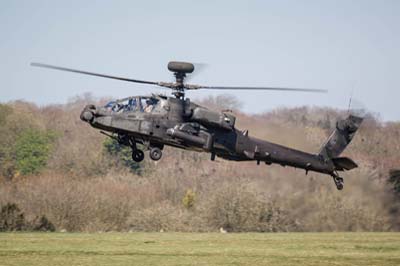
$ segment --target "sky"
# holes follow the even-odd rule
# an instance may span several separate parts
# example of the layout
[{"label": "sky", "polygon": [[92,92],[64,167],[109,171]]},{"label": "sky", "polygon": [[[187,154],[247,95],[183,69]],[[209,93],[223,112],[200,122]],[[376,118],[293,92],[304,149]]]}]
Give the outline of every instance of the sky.
[{"label": "sky", "polygon": [[[339,0],[335,1],[305,0],[301,1],[291,0],[270,1],[264,0],[228,1],[180,1],[176,0],[162,1],[100,1],[41,1],[2,0],[0,4],[0,103],[20,99],[43,105],[57,103],[65,103],[74,96],[89,92],[98,97],[108,96],[118,98],[134,95],[147,95],[151,93],[169,93],[166,89],[126,82],[31,67],[30,62],[39,62],[138,79],[161,81],[172,81],[172,73],[167,70],[167,61],[176,60],[208,64],[204,69],[190,80],[194,84],[221,86],[271,86],[325,89],[330,92],[326,94],[291,92],[229,92],[243,103],[243,112],[258,113],[284,106],[325,106],[347,110],[350,95],[366,108],[386,121],[400,121],[399,97],[400,91],[400,1],[379,0],[375,1],[362,0],[358,1]],[[228,92],[204,90],[189,92],[185,95],[193,100]]]}]

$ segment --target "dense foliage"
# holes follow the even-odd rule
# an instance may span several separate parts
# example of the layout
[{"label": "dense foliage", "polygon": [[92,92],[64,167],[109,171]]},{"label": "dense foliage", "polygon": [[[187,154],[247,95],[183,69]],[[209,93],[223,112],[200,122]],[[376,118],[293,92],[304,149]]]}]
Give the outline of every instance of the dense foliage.
[{"label": "dense foliage", "polygon": [[38,231],[55,231],[54,225],[44,216],[36,217],[32,220],[27,220],[23,212],[19,208],[16,204],[12,203],[8,203],[3,206],[0,205],[0,232],[9,231],[21,231],[25,230]]},{"label": "dense foliage", "polygon": [[22,112],[28,110],[20,110],[18,105],[13,108],[7,105],[0,105],[0,171],[1,175],[9,179],[19,175],[37,174],[44,169],[51,154],[52,150],[52,145],[56,138],[56,134],[51,130],[47,130],[40,127],[39,123],[31,119],[32,115]]},{"label": "dense foliage", "polygon": [[17,137],[15,145],[15,151],[16,167],[21,175],[25,175],[32,174],[38,174],[46,165],[51,151],[52,143],[55,139],[55,135],[48,132],[44,133],[34,129],[30,129],[23,132]]},{"label": "dense foliage", "polygon": [[397,195],[399,195],[400,198],[400,170],[395,169],[391,169],[389,175],[389,183],[393,185],[393,189]]}]

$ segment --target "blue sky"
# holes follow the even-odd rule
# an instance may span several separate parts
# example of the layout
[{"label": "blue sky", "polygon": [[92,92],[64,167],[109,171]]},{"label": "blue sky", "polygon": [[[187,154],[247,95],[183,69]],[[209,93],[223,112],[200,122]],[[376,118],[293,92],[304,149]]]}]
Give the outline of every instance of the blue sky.
[{"label": "blue sky", "polygon": [[[243,102],[243,110],[252,114],[283,106],[317,105],[346,109],[352,89],[355,98],[371,111],[379,113],[384,120],[400,120],[398,101],[400,97],[400,1],[287,1],[57,1],[5,1],[0,3],[0,102],[23,99],[40,104],[63,103],[75,95],[91,92],[96,96],[122,97],[153,92],[168,92],[163,89],[149,86],[30,67],[29,63],[34,61],[146,80],[171,81],[172,77],[166,66],[169,60],[180,60],[207,63],[208,67],[192,79],[192,83],[208,85],[306,87],[330,90],[328,94],[320,94],[277,92],[231,92]],[[196,99],[225,92],[212,92],[208,91],[188,92],[189,98]]]}]

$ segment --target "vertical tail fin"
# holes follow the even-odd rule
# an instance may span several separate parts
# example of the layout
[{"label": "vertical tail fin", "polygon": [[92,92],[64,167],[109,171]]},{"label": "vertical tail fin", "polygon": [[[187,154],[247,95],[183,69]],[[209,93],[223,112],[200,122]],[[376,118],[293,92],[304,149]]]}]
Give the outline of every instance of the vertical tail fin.
[{"label": "vertical tail fin", "polygon": [[330,136],[327,141],[322,147],[319,154],[327,160],[332,160],[338,170],[349,170],[358,166],[351,159],[347,158],[339,158],[339,156],[349,144],[363,121],[363,117],[358,116],[350,114],[346,119],[340,120],[337,122],[335,131]]}]

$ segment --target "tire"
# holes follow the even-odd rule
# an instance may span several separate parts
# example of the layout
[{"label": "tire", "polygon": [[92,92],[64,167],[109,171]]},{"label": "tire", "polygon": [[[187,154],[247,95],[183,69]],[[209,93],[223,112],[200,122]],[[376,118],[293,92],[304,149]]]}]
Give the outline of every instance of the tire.
[{"label": "tire", "polygon": [[144,152],[141,150],[134,150],[132,153],[132,157],[133,161],[138,162],[139,162],[143,161],[144,157]]},{"label": "tire", "polygon": [[151,159],[155,161],[156,161],[160,160],[162,156],[162,152],[160,148],[156,147],[154,147],[150,149],[150,153],[149,154]]}]

